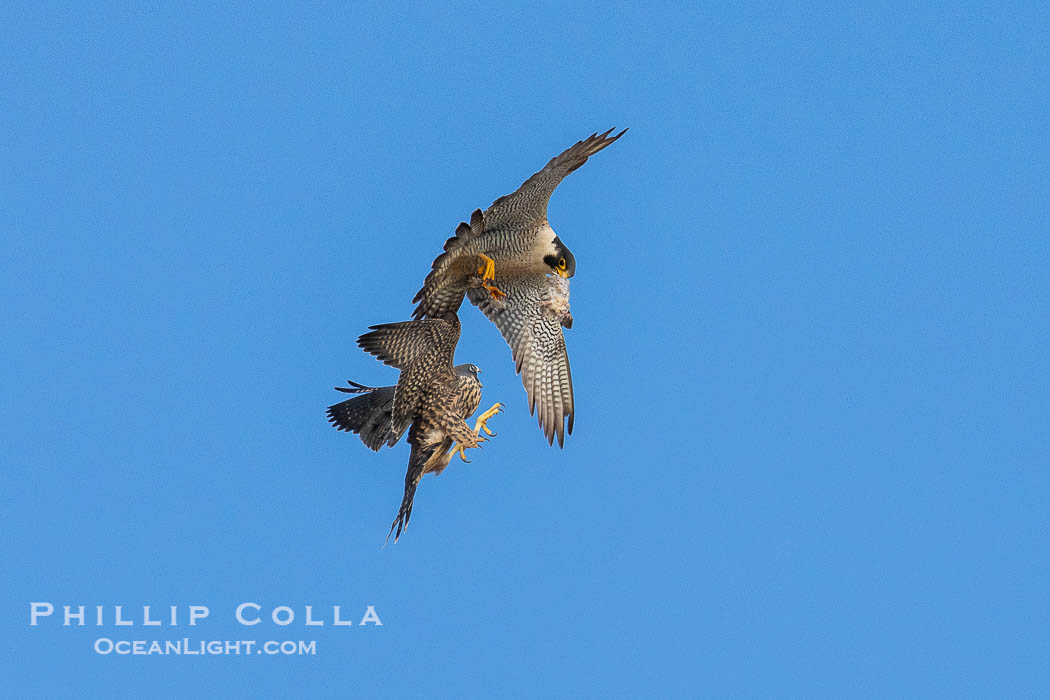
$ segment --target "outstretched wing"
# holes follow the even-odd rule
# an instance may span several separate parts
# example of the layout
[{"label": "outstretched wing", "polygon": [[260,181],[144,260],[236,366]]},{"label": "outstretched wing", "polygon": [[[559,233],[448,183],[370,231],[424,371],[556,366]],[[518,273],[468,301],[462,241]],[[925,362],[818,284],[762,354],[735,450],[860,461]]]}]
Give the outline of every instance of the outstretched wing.
[{"label": "outstretched wing", "polygon": [[371,332],[358,338],[358,345],[385,363],[400,368],[402,371],[395,389],[390,430],[399,435],[412,423],[423,396],[432,390],[436,383],[453,382],[455,378],[452,361],[460,332],[459,318],[454,315],[447,319],[429,319],[371,326]]},{"label": "outstretched wing", "polygon": [[439,317],[458,312],[467,286],[467,278],[477,270],[478,259],[471,245],[484,232],[483,213],[478,209],[473,212],[470,223],[460,222],[453,236],[446,240],[443,253],[435,259],[423,285],[411,301],[417,305],[413,313],[414,320],[426,317]]},{"label": "outstretched wing", "polygon": [[580,141],[549,161],[544,168],[530,177],[513,193],[500,197],[483,213],[479,209],[473,213],[469,224],[465,222],[459,224],[454,235],[446,241],[443,253],[436,258],[424,283],[413,299],[417,305],[412,318],[434,317],[458,311],[465,291],[469,288],[468,279],[476,272],[479,260],[476,253],[484,251],[490,232],[502,230],[527,230],[546,222],[548,202],[557,185],[570,173],[582,166],[588,158],[620,138],[628,129],[611,136],[613,128],[601,134],[594,134]]},{"label": "outstretched wing", "polygon": [[559,446],[563,446],[565,432],[572,433],[574,418],[574,399],[571,375],[562,328],[572,324],[568,309],[568,280],[543,275],[512,275],[500,279],[500,287],[508,296],[497,302],[485,289],[469,289],[466,295],[498,328],[511,349],[517,372],[521,374],[531,413],[536,413],[542,431],[551,445],[556,435]]},{"label": "outstretched wing", "polygon": [[[358,337],[357,345],[374,356],[385,364],[404,370],[413,364],[421,357],[442,349],[454,351],[455,345],[458,338],[458,327],[456,331],[456,339],[452,341],[451,348],[447,348],[447,337],[450,331],[450,325],[448,321],[441,319],[420,320],[369,326],[370,332]],[[448,352],[448,359],[451,367],[452,352]]]},{"label": "outstretched wing", "polygon": [[628,129],[623,130],[612,136],[608,135],[615,129],[611,129],[601,134],[594,134],[580,141],[549,161],[545,167],[530,177],[513,193],[496,199],[484,214],[485,225],[487,229],[505,228],[509,225],[534,225],[546,222],[548,202],[554,190],[566,176],[583,165],[588,158],[620,138]]},{"label": "outstretched wing", "polygon": [[358,434],[364,444],[376,452],[385,444],[389,446],[395,445],[402,435],[391,432],[391,417],[395,390],[394,386],[375,388],[362,385],[349,381],[353,388],[343,387],[334,387],[340,392],[365,394],[327,407],[328,420],[336,429]]}]

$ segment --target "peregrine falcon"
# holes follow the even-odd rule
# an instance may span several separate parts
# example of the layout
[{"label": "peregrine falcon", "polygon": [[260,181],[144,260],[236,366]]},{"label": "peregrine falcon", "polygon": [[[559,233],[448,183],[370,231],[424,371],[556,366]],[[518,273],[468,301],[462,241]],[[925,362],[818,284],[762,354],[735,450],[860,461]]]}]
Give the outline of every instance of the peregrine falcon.
[{"label": "peregrine falcon", "polygon": [[[477,447],[486,439],[480,433],[495,435],[486,425],[487,420],[503,409],[499,402],[478,417],[472,430],[465,422],[480,404],[480,383],[475,365],[467,365],[462,373],[453,369],[452,359],[460,332],[459,319],[454,313],[446,317],[373,326],[357,340],[359,346],[385,363],[402,370],[389,405],[389,426],[384,430],[385,442],[393,444],[407,428],[411,449],[402,504],[388,534],[394,534],[396,542],[407,527],[411,515],[415,491],[423,474],[430,472],[440,473],[456,453],[466,462],[465,449]],[[362,411],[371,417],[370,425],[381,423],[383,418],[376,419],[375,412],[385,413],[385,397],[378,398]],[[368,394],[373,396],[384,388]]]},{"label": "peregrine falcon", "polygon": [[620,138],[627,129],[611,136],[613,129],[583,139],[549,161],[544,168],[530,177],[514,193],[496,199],[486,211],[475,210],[469,223],[461,223],[434,262],[422,288],[415,295],[414,319],[430,319],[457,312],[465,295],[495,323],[510,346],[527,394],[531,413],[537,414],[538,422],[550,445],[556,438],[563,447],[566,421],[571,435],[574,421],[573,387],[561,326],[571,327],[571,317],[568,313],[568,279],[575,275],[576,259],[547,222],[547,205],[554,190],[565,176],[582,166],[588,158]]},{"label": "peregrine falcon", "polygon": [[[326,414],[331,425],[338,430],[358,434],[363,443],[371,450],[378,451],[384,446],[394,446],[402,436],[390,430],[395,386],[371,387],[348,380],[349,387],[333,387],[338,391],[350,394],[363,394],[328,407]],[[454,368],[457,379],[456,393],[458,397],[457,412],[465,419],[473,415],[480,403],[482,385],[477,376],[482,370],[473,364],[461,364]]]}]

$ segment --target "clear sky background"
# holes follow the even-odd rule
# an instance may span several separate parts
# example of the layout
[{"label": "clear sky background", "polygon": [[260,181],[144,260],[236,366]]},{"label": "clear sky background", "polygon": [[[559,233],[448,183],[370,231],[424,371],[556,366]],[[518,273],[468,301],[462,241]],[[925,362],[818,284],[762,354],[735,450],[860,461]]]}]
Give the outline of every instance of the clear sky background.
[{"label": "clear sky background", "polygon": [[[5,691],[16,695],[431,696],[1034,695],[1048,688],[1050,251],[1050,13],[1044,3],[913,8],[911,3],[853,7],[507,4],[261,6],[10,3],[0,12],[0,229],[2,233],[0,433]],[[367,325],[408,319],[411,298],[456,223],[510,191],[572,142],[615,125],[631,131],[564,181],[551,202],[550,221],[578,258],[568,342],[577,398],[576,430],[562,451],[545,445],[498,330],[468,305],[457,359],[482,366],[486,402],[505,401],[492,443],[420,486],[408,535],[381,549],[402,495],[407,446],[374,454],[324,421],[343,381],[392,384],[397,375],[354,347]],[[29,601],[116,606],[209,605],[212,616],[198,628],[29,627]],[[121,657],[91,651],[96,638],[317,640],[316,656]],[[296,609],[294,625],[238,626],[232,609],[242,601]],[[332,604],[357,619],[374,604],[383,627],[303,627],[306,604],[330,621]]]}]

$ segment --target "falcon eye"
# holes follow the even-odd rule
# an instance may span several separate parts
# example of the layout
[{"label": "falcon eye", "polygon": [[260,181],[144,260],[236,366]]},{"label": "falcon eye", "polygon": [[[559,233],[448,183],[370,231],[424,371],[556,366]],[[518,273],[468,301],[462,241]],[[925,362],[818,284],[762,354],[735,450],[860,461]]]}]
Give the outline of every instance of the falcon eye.
[{"label": "falcon eye", "polygon": [[559,259],[557,265],[558,269],[563,270],[565,270],[567,265],[566,260],[564,257]]}]

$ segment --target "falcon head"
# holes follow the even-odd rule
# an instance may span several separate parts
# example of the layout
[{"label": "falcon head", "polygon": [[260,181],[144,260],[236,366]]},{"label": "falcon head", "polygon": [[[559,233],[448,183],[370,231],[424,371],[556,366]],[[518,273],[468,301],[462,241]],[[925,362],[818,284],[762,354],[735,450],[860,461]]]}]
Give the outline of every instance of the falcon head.
[{"label": "falcon head", "polygon": [[543,257],[543,262],[551,268],[552,272],[566,279],[570,278],[575,274],[576,264],[575,258],[571,252],[563,243],[558,236],[554,236],[551,245],[551,251]]},{"label": "falcon head", "polygon": [[481,385],[478,375],[481,371],[479,367],[473,364],[462,364],[456,366],[454,369],[456,376],[471,377]]}]

